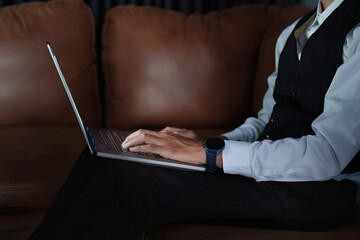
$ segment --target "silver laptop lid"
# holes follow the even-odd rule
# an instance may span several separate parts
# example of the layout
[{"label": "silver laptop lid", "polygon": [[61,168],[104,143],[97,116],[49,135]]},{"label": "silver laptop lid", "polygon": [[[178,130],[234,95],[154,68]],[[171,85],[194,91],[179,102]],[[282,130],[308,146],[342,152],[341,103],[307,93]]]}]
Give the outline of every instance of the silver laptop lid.
[{"label": "silver laptop lid", "polygon": [[65,79],[59,65],[55,55],[49,42],[47,42],[46,45],[48,49],[54,64],[57,70],[59,76],[63,85],[67,95],[75,114],[79,124],[84,136],[91,153],[92,154],[93,154],[93,150],[90,144],[84,125],[76,106],[69,89]]}]

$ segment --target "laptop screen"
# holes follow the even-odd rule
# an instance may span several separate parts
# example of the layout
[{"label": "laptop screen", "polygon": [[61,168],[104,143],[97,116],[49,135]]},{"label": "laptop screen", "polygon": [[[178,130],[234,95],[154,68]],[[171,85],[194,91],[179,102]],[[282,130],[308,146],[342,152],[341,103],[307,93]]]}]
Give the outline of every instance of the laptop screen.
[{"label": "laptop screen", "polygon": [[93,151],[90,144],[84,125],[76,106],[69,89],[65,79],[59,65],[55,55],[49,42],[47,42],[46,45],[48,49],[52,59],[65,90],[71,105],[73,109],[79,124],[84,136],[91,153],[92,155],[93,153]]}]

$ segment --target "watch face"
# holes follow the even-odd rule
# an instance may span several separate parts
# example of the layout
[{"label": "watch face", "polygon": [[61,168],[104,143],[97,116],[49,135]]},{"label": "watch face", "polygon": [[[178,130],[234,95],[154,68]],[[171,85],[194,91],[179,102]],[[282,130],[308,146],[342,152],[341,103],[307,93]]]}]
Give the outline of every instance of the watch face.
[{"label": "watch face", "polygon": [[208,138],[205,143],[205,146],[209,149],[213,150],[217,150],[221,149],[225,146],[225,142],[220,138],[216,137],[211,137],[213,138]]}]

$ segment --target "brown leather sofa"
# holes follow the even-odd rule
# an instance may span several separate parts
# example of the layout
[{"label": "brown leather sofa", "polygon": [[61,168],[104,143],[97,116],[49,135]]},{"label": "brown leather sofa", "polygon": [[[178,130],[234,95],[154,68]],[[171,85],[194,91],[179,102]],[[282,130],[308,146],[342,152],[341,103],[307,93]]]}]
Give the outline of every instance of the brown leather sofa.
[{"label": "brown leather sofa", "polygon": [[[167,126],[179,126],[193,129],[205,137],[222,133],[241,123],[246,117],[257,112],[261,106],[261,99],[266,89],[266,77],[274,70],[274,48],[277,37],[283,28],[309,10],[301,5],[283,8],[261,5],[246,5],[204,15],[197,14],[186,16],[182,13],[147,7],[124,6],[114,8],[107,14],[102,34],[102,56],[96,56],[94,21],[90,10],[81,0],[57,0],[57,1],[29,3],[0,9],[0,239],[26,239],[40,222],[45,212],[85,145],[84,140],[45,46],[46,41],[51,42],[84,121],[89,125],[131,130],[139,128],[161,128]],[[261,239],[265,238],[284,239],[351,239],[360,234],[360,222],[348,227],[326,232],[299,232],[217,226],[191,225],[175,225],[143,233],[139,238],[148,239]]]}]

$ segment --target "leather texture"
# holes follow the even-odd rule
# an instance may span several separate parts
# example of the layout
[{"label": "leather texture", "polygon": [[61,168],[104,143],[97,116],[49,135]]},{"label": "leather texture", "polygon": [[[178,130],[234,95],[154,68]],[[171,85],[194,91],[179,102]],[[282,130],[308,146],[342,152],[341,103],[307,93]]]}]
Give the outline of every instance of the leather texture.
[{"label": "leather texture", "polygon": [[114,128],[121,128],[160,127],[166,125],[185,127],[206,128],[225,126],[233,126],[250,114],[252,82],[254,78],[258,48],[268,23],[271,17],[273,7],[262,5],[249,5],[245,7],[237,7],[204,15],[199,14],[186,16],[181,13],[149,7],[121,6],[113,8],[106,16],[103,32],[103,66],[106,84],[104,89],[105,111],[105,119],[107,126]]},{"label": "leather texture", "polygon": [[49,205],[71,169],[77,157],[78,157],[86,143],[78,126],[34,126],[0,127],[0,209],[16,210],[20,210],[36,208],[41,209],[46,209]]},{"label": "leather texture", "polygon": [[72,124],[77,123],[60,81],[45,44],[47,41],[51,43],[70,89],[82,115],[90,124],[100,124],[100,104],[97,83],[95,43],[94,20],[90,9],[81,0],[59,0],[47,3],[41,2],[28,3],[17,6],[4,7],[0,9],[0,90],[0,126],[42,124]]},{"label": "leather texture", "polygon": [[0,239],[5,240],[23,240],[28,239],[31,234],[34,230],[40,223],[44,215],[44,210],[35,211],[37,210],[33,210],[31,211],[5,212],[0,213]]},{"label": "leather texture", "polygon": [[[102,39],[102,62],[97,62],[95,43],[94,22],[89,8],[80,0],[58,0],[47,2],[36,2],[0,8],[0,205],[0,239],[26,239],[40,222],[45,210],[49,205],[62,184],[84,146],[85,142],[45,46],[46,40],[51,42],[84,121],[89,125],[101,127],[101,117],[105,119],[103,126],[121,129],[174,126],[191,128],[205,138],[226,132],[246,117],[260,108],[262,95],[265,91],[267,75],[273,71],[275,42],[282,29],[310,9],[300,6],[293,6],[282,9],[274,6],[256,5],[246,5],[204,15],[197,14],[188,16],[177,12],[147,7],[124,6],[111,9],[106,18]],[[142,235],[149,240],[151,236],[160,239],[200,239],[205,236],[209,239],[262,239],[266,237],[277,239],[287,239],[283,232],[251,229],[192,225],[176,225],[172,227]],[[102,65],[104,74],[105,88],[98,88],[97,64]],[[358,233],[359,223],[350,231],[334,231],[342,236]],[[104,109],[101,108],[99,95],[104,97]],[[326,232],[316,239],[325,239],[330,234]],[[202,235],[210,230],[211,235]]]},{"label": "leather texture", "polygon": [[34,125],[32,126],[22,126],[0,127],[0,235],[0,239],[27,239],[42,219],[45,211],[50,205],[55,196],[85,145],[85,141],[77,125],[73,126],[69,125]]}]

